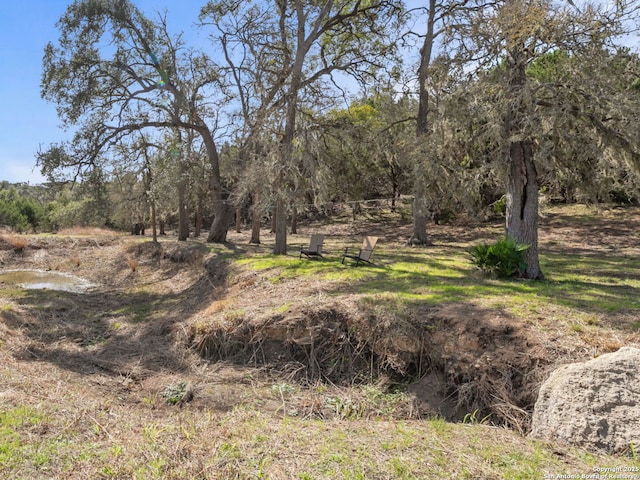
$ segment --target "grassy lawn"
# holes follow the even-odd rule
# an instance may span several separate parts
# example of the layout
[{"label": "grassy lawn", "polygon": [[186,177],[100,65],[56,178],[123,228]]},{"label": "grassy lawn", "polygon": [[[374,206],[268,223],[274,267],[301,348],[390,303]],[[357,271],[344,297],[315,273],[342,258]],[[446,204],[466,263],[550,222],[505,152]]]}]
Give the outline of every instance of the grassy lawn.
[{"label": "grassy lawn", "polygon": [[533,479],[551,475],[580,475],[592,473],[594,468],[615,467],[636,468],[640,463],[632,458],[608,457],[526,440],[506,430],[475,424],[451,424],[442,420],[402,421],[357,419],[334,421],[304,420],[289,416],[279,419],[264,415],[254,409],[239,407],[223,415],[159,409],[152,416],[148,408],[143,410],[144,422],[124,415],[132,412],[121,406],[100,407],[61,413],[50,404],[5,410],[0,416],[0,472],[13,479],[82,478],[190,479],[210,478],[337,479]]},{"label": "grassy lawn", "polygon": [[323,260],[301,260],[292,256],[276,256],[264,253],[236,260],[235,264],[245,266],[256,271],[268,271],[272,282],[293,278],[301,281],[312,278],[336,282],[339,286],[328,292],[335,294],[356,294],[393,296],[406,302],[422,302],[436,305],[445,302],[477,302],[492,305],[505,305],[516,313],[548,305],[568,308],[581,315],[590,313],[596,315],[634,310],[640,307],[640,298],[637,294],[640,283],[640,257],[631,258],[623,254],[603,256],[568,255],[564,253],[541,252],[541,266],[545,274],[545,281],[532,281],[513,279],[497,279],[484,276],[472,264],[466,250],[458,245],[418,249],[395,245],[379,244],[374,255],[375,264],[355,267],[340,264],[340,256]]}]

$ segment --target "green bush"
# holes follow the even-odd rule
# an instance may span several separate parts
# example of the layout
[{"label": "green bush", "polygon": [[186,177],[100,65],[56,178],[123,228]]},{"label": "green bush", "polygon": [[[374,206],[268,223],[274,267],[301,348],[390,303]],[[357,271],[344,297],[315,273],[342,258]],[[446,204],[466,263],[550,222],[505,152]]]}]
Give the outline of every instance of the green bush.
[{"label": "green bush", "polygon": [[506,212],[506,197],[504,194],[502,197],[490,205],[492,209],[494,214],[498,216],[504,217]]},{"label": "green bush", "polygon": [[499,278],[505,278],[523,274],[526,268],[525,255],[529,245],[520,244],[508,237],[498,240],[494,245],[485,244],[481,244],[472,248],[471,252],[472,262],[485,273],[496,276]]},{"label": "green bush", "polygon": [[35,200],[21,194],[13,187],[0,190],[0,225],[11,227],[14,231],[23,232],[30,229],[35,232],[37,228],[41,223],[45,216],[44,208]]}]

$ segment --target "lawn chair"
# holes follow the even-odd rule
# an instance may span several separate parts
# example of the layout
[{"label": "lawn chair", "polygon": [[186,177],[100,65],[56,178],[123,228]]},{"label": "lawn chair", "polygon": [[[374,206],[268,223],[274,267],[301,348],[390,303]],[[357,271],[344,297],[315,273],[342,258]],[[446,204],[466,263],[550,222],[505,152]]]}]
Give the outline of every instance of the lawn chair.
[{"label": "lawn chair", "polygon": [[301,246],[299,258],[301,259],[304,254],[307,258],[324,258],[322,254],[322,248],[324,240],[324,234],[312,234],[308,250]]},{"label": "lawn chair", "polygon": [[345,258],[348,258],[354,261],[356,266],[361,262],[365,262],[371,264],[370,258],[372,254],[378,239],[378,237],[367,236],[365,237],[358,253],[359,254],[349,254],[348,251],[349,247],[345,247],[345,251],[342,257],[342,262],[344,265]]}]

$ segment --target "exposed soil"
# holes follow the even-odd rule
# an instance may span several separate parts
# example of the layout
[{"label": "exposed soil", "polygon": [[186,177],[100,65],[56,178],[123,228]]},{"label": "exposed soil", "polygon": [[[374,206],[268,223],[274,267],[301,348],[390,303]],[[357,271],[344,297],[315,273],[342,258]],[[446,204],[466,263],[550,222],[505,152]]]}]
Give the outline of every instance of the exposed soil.
[{"label": "exposed soil", "polygon": [[[314,418],[331,418],[342,413],[322,398],[335,390],[372,382],[408,392],[410,400],[394,414],[406,418],[436,415],[459,421],[472,413],[479,418],[488,415],[496,422],[525,432],[540,383],[549,370],[561,363],[588,357],[639,341],[637,329],[603,330],[598,338],[560,333],[549,318],[516,319],[505,309],[473,303],[415,304],[397,317],[376,309],[375,302],[361,302],[362,294],[349,293],[349,286],[328,280],[289,278],[271,281],[273,273],[230,265],[229,258],[239,253],[267,252],[273,238],[263,233],[263,245],[248,245],[248,233],[230,233],[228,245],[212,253],[200,239],[179,242],[165,237],[156,245],[147,239],[104,232],[92,236],[61,234],[53,236],[28,236],[28,244],[19,249],[7,234],[0,241],[1,269],[28,268],[68,272],[99,285],[85,294],[40,290],[21,291],[10,285],[0,285],[4,306],[0,314],[0,360],[10,377],[0,399],[16,401],[31,393],[22,378],[39,378],[29,384],[51,390],[64,381],[83,388],[85,396],[143,404],[151,399],[175,395],[175,403],[189,402],[190,408],[227,410],[246,402],[269,413],[301,415]],[[613,210],[576,221],[550,210],[542,220],[540,245],[558,254],[600,255],[608,251],[635,257],[640,253],[640,215],[637,209],[621,218]],[[363,234],[379,234],[387,244],[403,248],[411,229],[398,218],[374,223],[365,217],[357,221],[330,225],[310,223],[301,228],[300,245],[306,241],[310,232],[320,229],[330,235],[335,257],[341,244],[356,244]],[[433,231],[434,251],[463,249],[471,243],[491,239],[501,232],[501,224],[475,225],[466,224],[437,226]],[[603,322],[623,327],[637,321],[631,313],[609,315]],[[274,386],[292,383],[302,386],[295,394]]]}]

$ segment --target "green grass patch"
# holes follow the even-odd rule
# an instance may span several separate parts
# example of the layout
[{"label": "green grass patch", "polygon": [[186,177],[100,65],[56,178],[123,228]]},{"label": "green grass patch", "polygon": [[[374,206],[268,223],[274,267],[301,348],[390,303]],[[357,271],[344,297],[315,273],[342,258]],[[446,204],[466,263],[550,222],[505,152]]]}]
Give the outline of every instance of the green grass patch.
[{"label": "green grass patch", "polygon": [[43,420],[43,415],[34,409],[26,407],[18,407],[16,408],[10,409],[0,412],[0,426],[7,428],[12,428],[24,426],[31,426],[40,424]]},{"label": "green grass patch", "polygon": [[18,299],[26,297],[28,293],[26,289],[14,287],[9,287],[5,286],[5,287],[0,289],[0,298],[14,299]]},{"label": "green grass patch", "polygon": [[294,304],[292,303],[286,303],[282,305],[273,309],[273,313],[278,314],[283,314],[287,312],[291,309]]},{"label": "green grass patch", "polygon": [[150,320],[153,309],[151,305],[143,304],[129,304],[131,305],[126,305],[113,311],[113,314],[125,316],[130,321],[135,323],[139,323],[144,322]]},{"label": "green grass patch", "polygon": [[329,259],[323,260],[314,260],[300,259],[289,256],[265,255],[256,255],[245,258],[237,259],[234,264],[247,266],[255,271],[271,271],[272,275],[269,279],[276,284],[280,280],[296,278],[304,279],[314,277],[326,280],[365,281],[375,276],[376,266],[364,265],[357,267],[342,264],[338,261]]},{"label": "green grass patch", "polygon": [[[9,478],[139,478],[152,479],[209,478],[201,472],[214,472],[222,478],[333,478],[344,479],[389,478],[426,479],[449,478],[502,478],[517,479],[542,478],[544,474],[587,474],[594,465],[633,466],[638,464],[631,458],[598,456],[571,449],[559,456],[554,453],[554,447],[541,442],[528,441],[512,432],[482,425],[448,423],[441,419],[410,421],[351,419],[328,422],[298,418],[266,416],[248,407],[238,407],[227,413],[204,412],[199,409],[172,410],[160,418],[154,409],[139,411],[141,417],[124,421],[122,414],[129,411],[125,405],[121,412],[115,405],[110,413],[86,413],[80,406],[64,406],[69,417],[64,416],[47,418],[34,408],[11,408],[0,414],[0,473]],[[395,400],[381,399],[381,391],[363,392],[363,397],[386,406]],[[45,422],[49,425],[43,435],[29,434]]]},{"label": "green grass patch", "polygon": [[49,444],[33,444],[26,440],[32,436],[28,433],[45,421],[44,416],[35,409],[27,407],[8,408],[0,413],[0,472],[5,468],[16,468],[23,464],[29,464],[38,469],[42,467],[51,461],[53,450]]},{"label": "green grass patch", "polygon": [[516,279],[497,279],[483,276],[471,262],[468,252],[458,245],[419,249],[386,245],[382,243],[377,246],[373,265],[349,266],[340,264],[339,258],[320,260],[300,260],[296,257],[260,254],[236,259],[235,264],[259,271],[271,271],[270,281],[277,282],[287,279],[317,278],[338,281],[339,287],[327,287],[328,294],[365,294],[380,299],[379,294],[392,295],[401,303],[421,302],[434,305],[457,302],[478,302],[507,308],[516,314],[534,310],[543,310],[545,305],[553,305],[574,310],[579,314],[600,314],[610,312],[620,312],[640,308],[640,298],[635,293],[640,286],[640,259],[631,259],[625,256],[590,256],[542,252],[541,265],[547,280],[531,281]]}]

